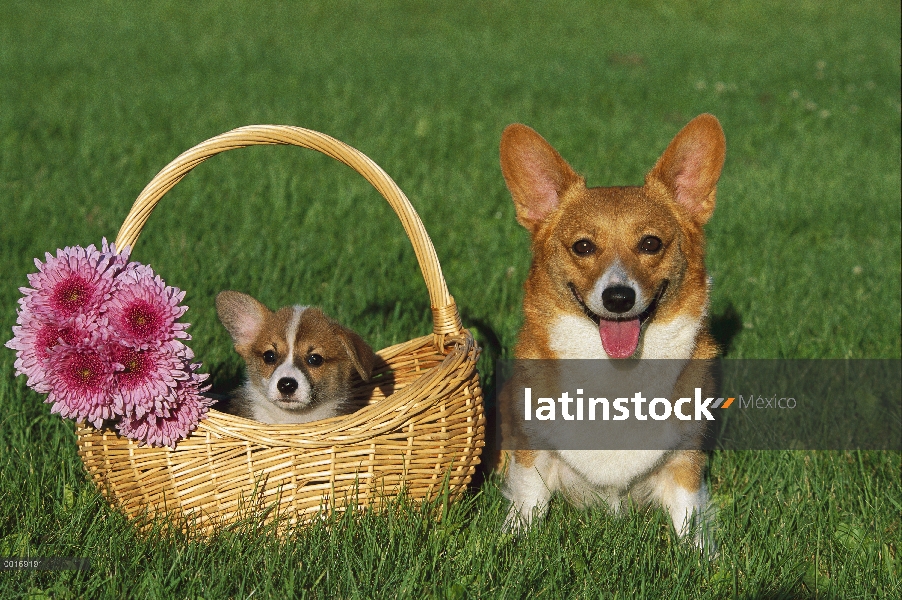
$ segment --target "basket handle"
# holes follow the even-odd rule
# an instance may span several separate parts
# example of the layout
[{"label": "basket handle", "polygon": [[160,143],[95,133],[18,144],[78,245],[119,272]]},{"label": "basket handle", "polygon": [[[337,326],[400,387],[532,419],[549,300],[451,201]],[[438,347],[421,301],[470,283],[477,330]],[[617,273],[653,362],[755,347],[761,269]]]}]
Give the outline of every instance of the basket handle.
[{"label": "basket handle", "polygon": [[459,312],[448,290],[433,244],[418,215],[403,192],[384,170],[362,152],[327,135],[311,130],[292,126],[276,125],[251,125],[232,130],[209,139],[182,153],[158,173],[147,185],[137,198],[119,231],[116,240],[116,248],[133,247],[151,213],[161,198],[196,166],[211,157],[224,151],[256,145],[293,145],[318,151],[351,167],[366,179],[388,202],[398,217],[412,245],[429,294],[434,326],[433,332],[436,348],[443,353],[445,336],[457,335],[462,329]]}]

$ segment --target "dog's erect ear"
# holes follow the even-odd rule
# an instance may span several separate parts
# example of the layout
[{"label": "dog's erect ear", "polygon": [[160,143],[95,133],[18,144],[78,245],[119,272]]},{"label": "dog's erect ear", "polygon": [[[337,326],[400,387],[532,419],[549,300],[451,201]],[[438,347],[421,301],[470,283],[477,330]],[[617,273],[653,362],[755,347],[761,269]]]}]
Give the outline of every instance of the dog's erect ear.
[{"label": "dog's erect ear", "polygon": [[271,312],[267,307],[249,295],[233,291],[223,291],[218,294],[216,300],[217,312],[220,320],[229,332],[236,347],[245,347],[251,344],[259,333],[266,318]]},{"label": "dog's erect ear", "polygon": [[363,381],[368,381],[371,375],[376,359],[376,355],[372,349],[357,333],[335,323],[335,331],[342,343],[354,367]]},{"label": "dog's erect ear", "polygon": [[502,173],[515,204],[517,221],[533,234],[549,213],[558,207],[562,196],[573,184],[582,184],[583,180],[548,142],[532,129],[522,124],[512,124],[505,128],[501,138],[500,151]]},{"label": "dog's erect ear", "polygon": [[676,135],[656,164],[646,177],[646,185],[653,188],[662,186],[687,213],[699,224],[705,224],[713,212],[715,204],[716,186],[725,160],[725,139],[723,131],[717,119],[711,114],[702,114],[691,121]]}]

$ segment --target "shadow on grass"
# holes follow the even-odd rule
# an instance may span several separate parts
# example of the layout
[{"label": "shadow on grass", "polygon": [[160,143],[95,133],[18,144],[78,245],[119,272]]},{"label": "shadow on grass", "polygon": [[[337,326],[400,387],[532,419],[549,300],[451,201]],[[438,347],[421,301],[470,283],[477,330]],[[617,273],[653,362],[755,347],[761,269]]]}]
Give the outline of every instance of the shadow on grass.
[{"label": "shadow on grass", "polygon": [[497,466],[500,450],[499,442],[496,429],[498,424],[497,419],[495,384],[495,369],[497,360],[501,358],[503,350],[501,340],[494,326],[486,318],[480,318],[462,312],[462,321],[465,327],[469,328],[481,350],[482,354],[480,361],[484,366],[480,373],[480,380],[483,392],[484,414],[486,419],[485,430],[485,444],[480,459],[480,463],[476,468],[469,486],[470,489],[479,489],[492,474]]},{"label": "shadow on grass", "polygon": [[743,328],[743,323],[741,315],[740,315],[731,301],[724,310],[720,313],[712,315],[710,321],[710,331],[721,349],[723,356],[727,356],[731,349],[733,340]]}]

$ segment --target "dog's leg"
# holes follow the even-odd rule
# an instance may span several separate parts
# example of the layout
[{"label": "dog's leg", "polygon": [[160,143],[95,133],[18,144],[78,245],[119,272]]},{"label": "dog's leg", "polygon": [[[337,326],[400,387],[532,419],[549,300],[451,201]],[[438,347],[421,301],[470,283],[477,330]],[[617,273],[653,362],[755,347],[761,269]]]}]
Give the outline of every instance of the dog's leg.
[{"label": "dog's leg", "polygon": [[546,452],[520,450],[513,452],[507,465],[503,490],[503,494],[511,503],[503,527],[504,532],[520,533],[539,521],[545,516],[553,489],[551,480],[550,457],[546,456]]},{"label": "dog's leg", "polygon": [[716,549],[713,535],[715,522],[713,511],[709,504],[707,488],[704,479],[705,455],[702,451],[688,450],[677,452],[649,478],[647,488],[650,499],[658,502],[668,510],[678,535],[684,537],[695,529],[694,544],[710,556],[714,556]]}]

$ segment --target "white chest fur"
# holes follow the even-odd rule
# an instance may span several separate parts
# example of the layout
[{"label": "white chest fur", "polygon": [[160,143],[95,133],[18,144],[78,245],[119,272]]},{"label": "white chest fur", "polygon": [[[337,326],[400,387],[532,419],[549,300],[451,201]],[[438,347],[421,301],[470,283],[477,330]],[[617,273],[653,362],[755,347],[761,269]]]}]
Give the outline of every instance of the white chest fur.
[{"label": "white chest fur", "polygon": [[[593,490],[607,489],[610,500],[627,490],[636,480],[656,467],[668,453],[663,450],[619,451],[604,450],[570,451],[561,450],[553,452],[554,458],[548,457],[551,464],[559,461],[557,482],[565,492],[577,495],[588,495]],[[644,329],[637,352],[638,358],[685,360],[690,358],[695,348],[695,341],[702,324],[702,317],[681,316],[665,323],[652,322]],[[562,359],[609,359],[603,348],[597,326],[590,320],[581,316],[561,315],[551,324],[549,330],[549,345],[556,357]],[[671,389],[678,373],[671,378]]]}]

